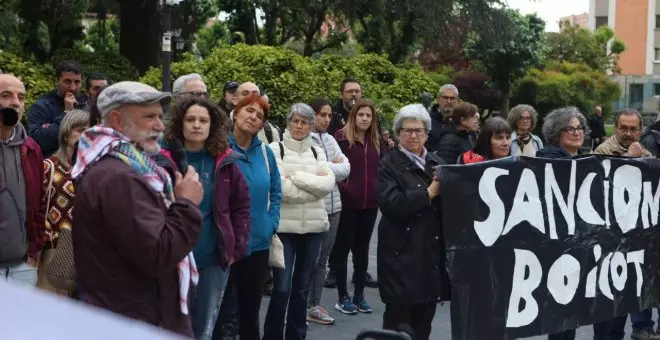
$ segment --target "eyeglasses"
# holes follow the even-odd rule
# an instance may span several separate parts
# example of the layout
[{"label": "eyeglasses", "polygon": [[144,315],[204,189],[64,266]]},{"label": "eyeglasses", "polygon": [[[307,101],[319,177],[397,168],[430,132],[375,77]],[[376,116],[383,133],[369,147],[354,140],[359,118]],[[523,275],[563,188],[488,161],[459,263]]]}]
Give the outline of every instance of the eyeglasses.
[{"label": "eyeglasses", "polygon": [[618,130],[624,134],[637,134],[640,130],[639,128],[633,127],[624,127],[616,126],[617,130]]},{"label": "eyeglasses", "polygon": [[401,130],[401,133],[406,136],[412,136],[413,134],[413,133],[417,136],[422,136],[426,135],[426,130],[420,128],[416,129],[409,128],[405,128]]},{"label": "eyeglasses", "polygon": [[564,129],[564,131],[568,132],[570,134],[574,135],[583,134],[585,130],[586,129],[582,126],[575,127],[569,126]]},{"label": "eyeglasses", "polygon": [[209,97],[207,92],[197,91],[191,91],[189,92],[185,92],[181,94],[191,96],[205,98]]},{"label": "eyeglasses", "polygon": [[452,102],[457,100],[457,97],[449,96],[441,96],[440,98],[445,101]]},{"label": "eyeglasses", "polygon": [[530,121],[533,119],[530,117],[522,117],[518,120],[523,121]]}]

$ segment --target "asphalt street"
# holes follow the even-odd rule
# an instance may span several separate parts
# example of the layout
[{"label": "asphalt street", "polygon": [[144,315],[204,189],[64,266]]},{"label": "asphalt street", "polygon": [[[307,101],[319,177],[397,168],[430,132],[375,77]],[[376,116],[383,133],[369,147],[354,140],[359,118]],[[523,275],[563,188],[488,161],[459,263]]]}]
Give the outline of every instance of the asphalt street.
[{"label": "asphalt street", "polygon": [[[338,298],[336,289],[327,289],[323,290],[322,304],[336,320],[336,324],[328,326],[315,324],[310,324],[307,339],[312,340],[353,340],[364,329],[380,329],[382,325],[382,316],[385,308],[379,297],[378,288],[366,288],[365,295],[373,310],[373,314],[344,315],[335,310],[334,306]],[[450,305],[446,304],[438,306],[433,323],[432,339],[443,340],[451,340]],[[369,273],[376,277],[376,262],[377,228],[375,228],[370,247]],[[578,329],[576,340],[593,340],[592,326],[585,326]],[[262,302],[261,317],[262,326],[268,306],[269,300],[266,295]],[[352,262],[349,257],[348,277],[352,277]],[[547,336],[538,336],[524,339],[540,340],[547,339]],[[628,322],[626,332],[626,339],[628,339],[631,331],[630,322]],[[349,284],[349,293],[351,288]]]}]

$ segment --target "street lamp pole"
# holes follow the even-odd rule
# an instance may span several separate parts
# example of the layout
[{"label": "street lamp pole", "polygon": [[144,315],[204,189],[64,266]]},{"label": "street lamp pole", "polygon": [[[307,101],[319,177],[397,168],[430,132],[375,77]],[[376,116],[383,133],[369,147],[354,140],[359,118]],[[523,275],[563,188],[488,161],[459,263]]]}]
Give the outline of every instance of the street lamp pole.
[{"label": "street lamp pole", "polygon": [[[162,39],[162,60],[163,64],[162,71],[162,92],[170,92],[170,70],[171,58],[172,38],[171,15],[172,6],[180,3],[184,0],[163,0],[162,4],[163,6],[163,13],[164,17],[163,19],[164,27]],[[167,117],[169,109],[169,105],[164,107],[164,113]]]}]

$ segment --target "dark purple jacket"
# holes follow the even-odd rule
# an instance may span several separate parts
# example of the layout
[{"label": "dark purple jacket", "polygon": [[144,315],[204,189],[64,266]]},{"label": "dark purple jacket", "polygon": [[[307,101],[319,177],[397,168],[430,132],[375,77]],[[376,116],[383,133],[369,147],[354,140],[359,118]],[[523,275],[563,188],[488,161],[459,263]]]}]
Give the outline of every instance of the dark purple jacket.
[{"label": "dark purple jacket", "polygon": [[[344,134],[344,130],[342,129],[336,132],[334,136],[344,154],[348,158],[351,168],[349,177],[345,180],[338,183],[341,196],[343,209],[354,209],[358,210],[363,209],[373,208],[378,206],[378,171],[379,161],[381,154],[369,143],[366,145],[358,144],[350,145]],[[378,138],[381,142],[380,151],[386,150],[382,144],[382,139]],[[365,139],[369,140],[368,135]]]},{"label": "dark purple jacket", "polygon": [[[216,159],[216,167],[214,181],[214,202],[215,206],[214,219],[219,235],[218,249],[220,256],[220,264],[223,269],[227,269],[231,264],[243,258],[247,252],[247,248],[250,231],[250,200],[246,182],[235,161],[240,157],[228,148],[223,154],[219,154]],[[174,163],[168,150],[162,149],[162,153],[170,160],[173,167]]]}]

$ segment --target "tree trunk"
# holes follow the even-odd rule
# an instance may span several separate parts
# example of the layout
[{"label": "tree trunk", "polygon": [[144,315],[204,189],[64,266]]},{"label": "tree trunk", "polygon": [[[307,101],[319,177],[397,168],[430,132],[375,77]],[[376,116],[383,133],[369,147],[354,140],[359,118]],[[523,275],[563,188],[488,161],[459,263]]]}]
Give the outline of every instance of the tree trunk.
[{"label": "tree trunk", "polygon": [[161,47],[161,31],[160,20],[161,12],[159,11],[158,0],[145,0],[141,1],[129,0],[120,1],[120,53],[130,61],[140,74],[144,74],[150,66],[155,66],[159,64]]},{"label": "tree trunk", "polygon": [[[265,14],[265,23],[264,27],[265,31],[265,45],[276,46],[278,41],[277,33],[278,11],[277,4],[271,0],[269,3],[268,7],[264,10]],[[282,31],[286,31],[284,27],[282,27]]]},{"label": "tree trunk", "polygon": [[503,81],[500,87],[501,99],[501,105],[499,115],[502,117],[506,117],[508,113],[510,104],[511,87],[510,80],[506,79],[507,80]]},{"label": "tree trunk", "polygon": [[255,23],[255,10],[249,1],[243,1],[239,8],[237,8],[236,20],[238,27],[239,31],[243,32],[245,39],[245,43],[251,45],[255,45],[259,43],[258,34],[256,30]]},{"label": "tree trunk", "polygon": [[389,55],[389,61],[394,64],[398,64],[404,61],[404,59],[408,56],[409,48],[413,43],[416,35],[416,30],[414,26],[416,18],[413,12],[409,11],[404,24],[402,28],[402,32],[400,38],[395,40],[394,39],[395,43],[390,47],[391,51]]}]

